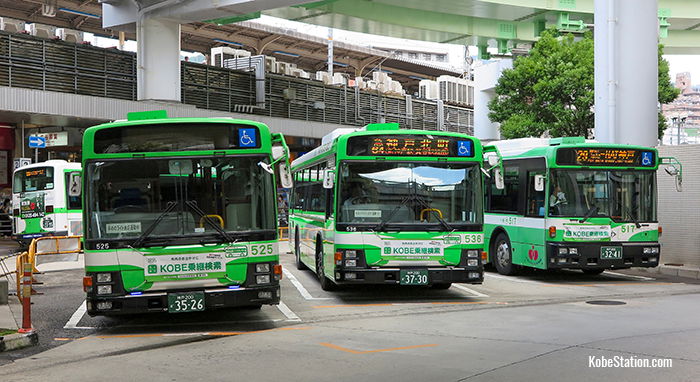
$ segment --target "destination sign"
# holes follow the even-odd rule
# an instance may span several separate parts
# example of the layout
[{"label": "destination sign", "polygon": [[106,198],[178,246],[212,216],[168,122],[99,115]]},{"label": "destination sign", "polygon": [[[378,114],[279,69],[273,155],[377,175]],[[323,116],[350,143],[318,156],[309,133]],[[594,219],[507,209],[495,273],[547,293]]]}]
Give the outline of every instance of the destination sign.
[{"label": "destination sign", "polygon": [[42,177],[46,176],[46,169],[44,168],[35,168],[37,169],[26,170],[25,173],[25,177],[27,178],[38,177]]},{"label": "destination sign", "polygon": [[557,152],[556,161],[558,165],[591,166],[619,166],[642,167],[653,167],[656,163],[656,156],[655,151],[624,148],[560,148]]},{"label": "destination sign", "polygon": [[347,155],[356,156],[414,156],[437,157],[474,157],[474,145],[472,140],[455,137],[448,137],[421,135],[411,135],[389,135],[363,136],[353,137],[348,140]]}]

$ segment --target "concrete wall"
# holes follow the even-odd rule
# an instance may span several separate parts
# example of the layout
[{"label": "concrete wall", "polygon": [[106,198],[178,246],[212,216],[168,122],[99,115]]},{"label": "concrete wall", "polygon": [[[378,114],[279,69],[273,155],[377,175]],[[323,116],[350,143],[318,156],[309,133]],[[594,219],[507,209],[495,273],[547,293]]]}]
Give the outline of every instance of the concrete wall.
[{"label": "concrete wall", "polygon": [[683,264],[687,267],[700,268],[700,145],[682,145],[678,146],[659,146],[659,156],[674,156],[683,164],[683,192],[676,192],[674,177],[668,176],[662,168],[658,172],[658,189],[659,193],[658,210],[658,216],[660,224],[663,228],[663,234],[660,240],[663,246],[662,251],[661,264]]}]

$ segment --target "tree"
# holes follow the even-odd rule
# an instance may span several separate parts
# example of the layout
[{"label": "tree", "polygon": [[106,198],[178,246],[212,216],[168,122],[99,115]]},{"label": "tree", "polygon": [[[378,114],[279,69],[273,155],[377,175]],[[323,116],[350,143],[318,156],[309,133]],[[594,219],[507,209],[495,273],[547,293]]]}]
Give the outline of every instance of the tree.
[{"label": "tree", "polygon": [[[489,104],[491,121],[501,123],[501,136],[506,139],[543,135],[546,131],[551,137],[570,136],[589,136],[594,127],[594,51],[592,34],[588,32],[577,42],[571,34],[560,36],[554,28],[544,31],[528,56],[522,57],[515,60],[513,69],[505,70],[499,80],[495,90],[497,96]],[[659,103],[669,103],[678,96],[678,90],[671,86],[668,70],[668,63],[661,56],[663,47],[659,46]],[[659,135],[666,128],[664,118],[659,118]]]}]

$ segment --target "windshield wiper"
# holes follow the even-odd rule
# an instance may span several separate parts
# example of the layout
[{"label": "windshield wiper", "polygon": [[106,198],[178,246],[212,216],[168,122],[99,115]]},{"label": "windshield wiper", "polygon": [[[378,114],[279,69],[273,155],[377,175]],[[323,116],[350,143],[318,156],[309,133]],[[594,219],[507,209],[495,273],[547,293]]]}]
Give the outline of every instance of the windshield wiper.
[{"label": "windshield wiper", "polygon": [[587,219],[596,214],[597,214],[599,208],[597,206],[593,206],[595,207],[590,208],[579,221],[579,223],[584,223]]},{"label": "windshield wiper", "polygon": [[214,223],[212,219],[203,211],[197,206],[196,202],[192,201],[185,201],[185,204],[196,213],[199,217],[204,219],[204,221],[208,223],[220,236],[228,242],[231,243],[237,241],[227,233],[221,226]]},{"label": "windshield wiper", "polygon": [[144,241],[152,232],[167,214],[173,210],[177,206],[177,202],[168,202],[165,209],[146,229],[131,245],[131,247],[136,248],[140,247]]},{"label": "windshield wiper", "polygon": [[379,232],[383,231],[382,230],[391,219],[401,207],[405,205],[411,200],[411,196],[406,196],[408,197],[403,198],[399,204],[389,213],[387,217],[380,222],[374,229],[374,231]]},{"label": "windshield wiper", "polygon": [[637,228],[641,228],[641,224],[639,222],[634,216],[633,211],[632,213],[631,209],[622,209],[624,210],[626,215],[630,218]]}]

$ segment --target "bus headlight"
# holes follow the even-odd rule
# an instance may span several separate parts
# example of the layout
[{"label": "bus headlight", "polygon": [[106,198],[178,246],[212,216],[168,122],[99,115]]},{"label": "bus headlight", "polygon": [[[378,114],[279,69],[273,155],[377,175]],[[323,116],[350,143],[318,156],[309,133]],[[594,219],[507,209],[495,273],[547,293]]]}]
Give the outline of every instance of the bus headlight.
[{"label": "bus headlight", "polygon": [[347,259],[349,260],[345,260],[345,266],[348,267],[355,267],[357,266],[357,262],[356,259]]},{"label": "bus headlight", "polygon": [[473,267],[478,266],[478,259],[468,259],[467,262],[467,266]]},{"label": "bus headlight", "polygon": [[111,294],[112,292],[112,286],[110,285],[98,285],[97,288],[97,294],[100,295]]},{"label": "bus headlight", "polygon": [[97,282],[100,283],[110,283],[112,282],[111,273],[97,273]]},{"label": "bus headlight", "polygon": [[467,250],[467,257],[470,258],[478,258],[479,256],[479,252],[481,251],[474,249],[476,250]]},{"label": "bus headlight", "polygon": [[269,273],[270,271],[270,267],[269,263],[262,263],[260,264],[256,264],[255,268],[255,272],[258,273]]},{"label": "bus headlight", "polygon": [[644,247],[643,250],[643,254],[658,254],[659,252],[659,247]]},{"label": "bus headlight", "polygon": [[266,284],[270,283],[270,275],[257,275],[256,278],[256,283],[259,284]]},{"label": "bus headlight", "polygon": [[560,247],[558,250],[559,255],[565,255],[569,253],[569,252],[568,248],[566,248]]},{"label": "bus headlight", "polygon": [[578,251],[577,248],[569,248],[569,254],[574,255],[578,255]]},{"label": "bus headlight", "polygon": [[357,256],[357,251],[355,250],[345,250],[345,258],[348,259],[355,259]]}]

